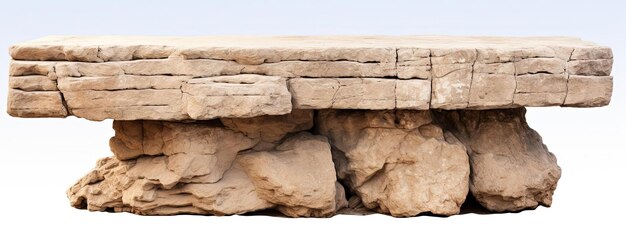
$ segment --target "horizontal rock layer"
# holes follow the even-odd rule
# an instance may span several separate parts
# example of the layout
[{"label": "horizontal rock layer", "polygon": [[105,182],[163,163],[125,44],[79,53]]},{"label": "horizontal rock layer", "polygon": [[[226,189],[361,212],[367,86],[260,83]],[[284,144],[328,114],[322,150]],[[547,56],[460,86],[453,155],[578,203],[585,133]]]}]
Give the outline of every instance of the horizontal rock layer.
[{"label": "horizontal rock layer", "polygon": [[608,105],[612,91],[611,72],[613,57],[610,49],[574,38],[554,37],[521,38],[517,37],[330,37],[50,37],[15,45],[9,50],[13,59],[10,67],[8,113],[20,117],[65,117],[71,115],[92,120],[114,119],[119,120],[172,120],[230,118],[244,118],[266,115],[284,115],[295,109],[484,109],[540,106],[594,107]]},{"label": "horizontal rock layer", "polygon": [[553,154],[549,152],[539,136],[526,124],[523,107],[514,109],[441,111],[437,110],[295,110],[287,115],[244,118],[222,118],[213,120],[186,122],[156,121],[113,121],[115,136],[110,139],[110,146],[114,156],[100,160],[95,168],[67,191],[72,206],[95,211],[123,211],[146,215],[194,214],[210,215],[231,215],[272,209],[291,217],[325,217],[334,215],[347,206],[349,211],[366,210],[404,217],[429,213],[448,216],[459,213],[469,193],[489,211],[517,211],[542,205],[549,206],[561,171]]}]

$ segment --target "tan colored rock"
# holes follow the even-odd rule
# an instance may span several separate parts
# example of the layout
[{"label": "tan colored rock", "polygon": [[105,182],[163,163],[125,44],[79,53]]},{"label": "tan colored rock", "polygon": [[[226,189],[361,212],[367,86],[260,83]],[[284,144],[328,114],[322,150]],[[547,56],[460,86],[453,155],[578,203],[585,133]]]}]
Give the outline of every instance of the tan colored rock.
[{"label": "tan colored rock", "polygon": [[92,120],[103,120],[109,118],[123,120],[150,119],[154,120],[161,119],[175,119],[180,120],[189,118],[183,107],[181,86],[189,77],[171,76],[133,76],[129,75],[111,76],[97,76],[77,77],[69,77],[63,76],[58,79],[58,86],[64,96],[73,115]]},{"label": "tan colored rock", "polygon": [[168,169],[168,164],[169,164],[167,156],[142,156],[135,159],[135,165],[125,173],[130,177],[138,179],[146,179],[146,181],[151,181],[153,185],[161,187],[165,189],[171,189],[176,186],[178,182],[183,178],[178,174]]},{"label": "tan colored rock", "polygon": [[430,108],[446,109],[462,109],[468,106],[471,83],[472,83],[472,64],[457,64],[437,65],[433,64],[432,69],[433,74],[432,85],[432,90]]},{"label": "tan colored rock", "polygon": [[[611,49],[573,38],[555,37],[428,37],[424,36],[380,37],[323,36],[313,37],[72,37],[56,36],[15,45],[10,50],[13,60],[10,67],[11,88],[30,92],[39,91],[59,91],[67,106],[67,114],[98,121],[106,119],[125,120],[205,120],[223,117],[232,118],[287,114],[293,109],[445,109],[487,109],[526,106],[603,106],[605,101],[593,101],[564,104],[565,91],[554,89],[556,83],[546,80],[546,75],[564,77],[571,75],[592,76],[609,76],[612,68],[613,57]],[[16,107],[27,98],[11,99],[15,107],[7,109],[10,114],[22,117],[61,117],[59,112],[43,112],[51,107]],[[31,94],[30,102],[34,96],[49,97],[40,101],[50,101],[50,94]],[[282,85],[289,80],[290,89]],[[519,82],[520,89],[512,85]]]},{"label": "tan colored rock", "polygon": [[573,60],[580,60],[601,59],[612,59],[613,57],[612,51],[610,48],[606,47],[591,47],[587,48],[577,48],[572,51],[570,59]]},{"label": "tan colored rock", "polygon": [[50,62],[28,61],[17,61],[13,60],[10,64],[9,69],[9,76],[28,76],[35,75],[46,76],[50,78],[51,80],[56,79],[55,64],[56,66],[57,62]]},{"label": "tan colored rock", "polygon": [[291,95],[288,90],[285,79],[278,77],[250,75],[225,76],[202,78],[194,78],[183,76],[148,76],[119,75],[111,76],[63,77],[58,78],[58,86],[65,98],[68,106],[73,115],[92,120],[103,120],[109,118],[121,120],[135,120],[142,119],[157,120],[212,119],[220,117],[250,117],[262,115],[280,115],[289,113],[292,109],[291,102]]},{"label": "tan colored rock", "polygon": [[[135,197],[128,204],[141,214],[157,215],[195,214],[212,215],[226,215],[239,214],[272,208],[272,204],[260,198],[249,178],[243,171],[238,164],[234,164],[232,168],[224,174],[223,178],[219,181],[214,183],[206,183],[198,182],[182,184],[180,188],[176,188],[164,190],[154,187],[150,188],[150,183],[145,183],[141,180],[135,181],[134,187],[141,188],[140,194],[128,190],[125,196],[129,198]],[[145,195],[149,195],[148,200],[138,200],[146,197]]]},{"label": "tan colored rock", "polygon": [[554,74],[541,73],[537,74],[530,74],[518,76],[515,77],[516,83],[515,93],[513,97],[513,104],[520,106],[535,106],[562,105],[565,99],[567,92],[567,76],[564,74]]},{"label": "tan colored rock", "polygon": [[490,74],[498,74],[504,76],[514,76],[515,74],[515,66],[513,62],[509,62],[499,63],[500,62],[492,63],[478,63],[478,62],[474,64],[474,73],[477,74],[485,73]]},{"label": "tan colored rock", "polygon": [[260,142],[255,146],[255,150],[266,150],[274,148],[287,134],[311,129],[313,126],[314,110],[293,110],[290,114],[277,116],[262,116],[250,118],[221,118],[220,120],[224,127],[237,132],[241,132],[247,137],[254,139],[260,139]]},{"label": "tan colored rock", "polygon": [[[113,121],[113,128],[116,135],[109,140],[109,145],[111,150],[118,160],[124,160],[136,158],[144,154],[143,144],[144,137],[143,127],[144,121]],[[150,155],[157,155],[162,153],[162,144],[161,142],[161,148],[157,151]],[[146,135],[147,138],[158,137],[155,135]],[[162,135],[157,135],[162,141]],[[158,132],[162,134],[162,127]]]},{"label": "tan colored rock", "polygon": [[285,61],[255,65],[240,64],[236,62],[210,59],[191,59],[172,58],[168,59],[137,60],[116,62],[96,63],[73,62],[57,64],[59,76],[113,76],[126,74],[131,75],[166,75],[204,77],[244,74],[255,74],[288,77],[379,77],[396,76],[395,63],[366,63],[347,61]]},{"label": "tan colored rock", "polygon": [[522,59],[514,63],[515,67],[515,71],[516,75],[534,74],[541,73],[560,74],[565,72],[566,64],[564,60],[557,58],[528,58],[526,59]]},{"label": "tan colored rock", "polygon": [[291,102],[291,95],[287,88],[286,82],[284,78],[278,77],[254,75],[239,75],[235,76],[227,76],[190,79],[182,88],[183,97],[182,99],[186,106],[185,112],[193,119],[212,119],[220,117],[241,117],[243,118],[264,115],[282,115],[291,112],[292,107]]},{"label": "tan colored rock", "polygon": [[[122,64],[118,62],[112,62],[97,64],[98,63],[75,62],[60,62],[55,65],[55,72],[57,76],[62,77],[94,77],[113,76],[117,76],[126,74],[124,69],[122,68]],[[159,75],[159,73],[162,69],[155,67],[152,68],[156,71],[149,75]],[[140,73],[134,72],[130,68],[129,70],[128,75],[141,75]],[[154,61],[146,61],[149,62],[141,65],[148,65]],[[140,64],[145,61],[139,61],[133,65]],[[174,63],[176,61],[168,61],[167,62]],[[165,62],[167,61],[158,61],[161,62]]]},{"label": "tan colored rock", "polygon": [[449,47],[451,48],[435,49],[431,49],[431,59],[432,65],[439,65],[462,64],[472,64],[476,62],[477,56],[477,50],[472,48],[466,49],[468,48],[463,48]]},{"label": "tan colored rock", "polygon": [[529,208],[534,208],[540,205],[550,206],[552,202],[552,196],[561,173],[555,157],[542,142],[540,136],[526,124],[524,116],[525,108],[502,110],[466,111],[441,111],[436,113],[439,122],[444,125],[444,129],[454,134],[467,148],[470,158],[471,170],[470,183],[470,190],[479,203],[491,211],[517,211]]},{"label": "tan colored rock", "polygon": [[396,80],[373,78],[320,78],[316,79],[302,78],[294,78],[289,81],[291,94],[294,96],[294,107],[301,109],[324,109],[328,108],[349,109],[394,109],[396,105]]},{"label": "tan colored rock", "polygon": [[251,66],[243,68],[241,73],[254,74],[271,75],[287,77],[317,77],[321,78],[338,77],[392,77],[396,75],[395,63],[365,63],[345,61],[283,61],[285,62],[269,63],[256,66]]},{"label": "tan colored rock", "polygon": [[567,91],[567,82],[568,80],[566,74],[554,74],[541,73],[537,74],[533,74],[521,75],[515,77],[516,83],[515,94],[523,93],[562,93]]},{"label": "tan colored rock", "polygon": [[16,89],[24,91],[58,91],[57,84],[55,80],[51,80],[48,76],[34,75],[27,76],[21,76],[9,77],[9,89]]},{"label": "tan colored rock", "polygon": [[431,82],[427,80],[397,80],[395,88],[395,109],[404,109],[425,110],[429,109],[430,104],[431,86]]},{"label": "tan colored rock", "polygon": [[7,105],[7,111],[11,116],[35,118],[40,117],[66,117],[69,113],[64,105],[62,96],[59,92],[51,91],[36,91],[32,92],[13,89],[9,89],[9,95]]},{"label": "tan colored rock", "polygon": [[513,105],[518,106],[538,106],[559,105],[563,104],[566,96],[566,92],[545,92],[541,93],[516,93],[513,98]]},{"label": "tan colored rock", "polygon": [[430,56],[431,52],[430,49],[406,48],[397,49],[397,77],[401,79],[418,79],[431,80],[431,61]]},{"label": "tan colored rock", "polygon": [[[186,59],[216,59],[234,61],[241,64],[252,65],[259,65],[265,63],[274,63],[284,61],[348,61],[365,63],[372,62],[390,63],[395,62],[395,49],[391,48],[368,48],[364,47],[354,48],[337,48],[331,51],[321,48],[295,48],[291,49],[287,48],[281,48],[277,47],[273,48],[237,48],[231,49],[220,47],[198,48],[190,48],[182,50],[178,53]],[[164,58],[168,56],[164,54]],[[127,58],[125,60],[132,60]]]},{"label": "tan colored rock", "polygon": [[347,207],[349,212],[372,210],[401,217],[430,213],[437,215],[457,215],[469,191],[486,208],[493,211],[516,211],[550,204],[560,173],[556,160],[525,121],[524,106],[598,107],[609,104],[612,92],[613,53],[610,48],[568,37],[359,36],[239,36],[179,37],[99,36],[93,37],[53,36],[11,46],[10,50],[8,114],[19,117],[59,117],[74,116],[97,121],[112,118],[115,132],[109,143],[114,156],[99,161],[97,167],[67,191],[73,207],[99,211],[123,211],[146,215],[198,214],[205,215],[230,215],[273,209],[292,217],[328,217]]},{"label": "tan colored rock", "polygon": [[111,150],[119,160],[129,160],[145,155],[165,155],[162,160],[169,171],[179,177],[175,182],[185,179],[192,180],[197,177],[201,177],[203,182],[212,183],[217,182],[233,163],[238,152],[254,147],[258,141],[244,136],[243,134],[219,127],[214,127],[212,122],[194,124],[141,121],[114,121],[114,127],[116,134],[110,141]]},{"label": "tan colored rock", "polygon": [[[476,63],[476,69],[479,69],[478,65],[482,65],[485,64],[489,65],[502,64],[509,64],[513,66],[514,61],[520,58],[519,55],[521,51],[509,48],[490,47],[488,48],[476,49],[477,56]],[[513,73],[515,72],[514,67],[511,72]]]},{"label": "tan colored rock", "polygon": [[[284,60],[307,60],[312,61],[333,60],[345,60],[363,62],[370,62],[377,59],[387,59],[391,62],[395,57],[394,48],[420,49],[443,48],[469,48],[490,49],[495,47],[511,50],[521,50],[537,52],[544,54],[555,54],[555,48],[564,47],[601,52],[607,49],[574,37],[504,37],[424,36],[208,36],[186,37],[144,36],[51,36],[11,46],[11,58],[21,60],[87,61],[91,62],[131,60],[136,59],[161,59],[171,57],[185,57],[191,59],[199,58],[229,60],[254,64]],[[326,49],[335,49],[330,52]]]},{"label": "tan colored rock", "polygon": [[132,120],[144,119],[153,120],[165,119],[178,120],[189,119],[183,108],[182,93],[179,89],[166,89],[160,90],[150,89],[130,90],[111,91],[107,90],[97,91],[90,90],[68,91],[63,92],[68,107],[73,115],[91,120],[100,121],[105,119]]},{"label": "tan colored rock", "polygon": [[567,95],[564,102],[564,106],[585,107],[595,107],[609,104],[611,98],[613,86],[613,78],[610,76],[575,76],[573,75],[569,77],[568,84]]},{"label": "tan colored rock", "polygon": [[612,59],[594,59],[592,60],[575,60],[568,62],[567,67],[567,72],[571,75],[596,76],[609,76],[611,72],[613,61]]},{"label": "tan colored rock", "polygon": [[118,75],[116,76],[102,76],[80,77],[62,77],[57,80],[59,89],[64,92],[81,91],[104,91],[127,90],[131,90],[152,89],[156,90],[171,89],[180,89],[184,83],[191,79],[191,77],[183,76],[146,76],[124,75]]},{"label": "tan colored rock", "polygon": [[294,217],[301,216],[311,216],[320,217],[333,215],[337,209],[337,190],[335,173],[329,145],[326,138],[322,136],[316,136],[306,133],[300,133],[287,139],[273,151],[255,152],[243,154],[238,157],[239,162],[250,177],[255,185],[261,197],[278,206],[277,209],[286,215]]},{"label": "tan colored rock", "polygon": [[474,70],[474,65],[477,59],[477,49],[464,49],[452,48],[450,49],[431,49],[432,79],[432,83],[431,108],[452,109],[466,108],[468,106]]},{"label": "tan colored rock", "polygon": [[234,161],[238,152],[251,148],[257,143],[257,140],[249,139],[241,134],[219,127],[201,124],[164,123],[162,136],[163,138],[163,154],[168,156],[168,169],[183,178],[192,179],[195,177],[202,177],[204,182],[215,182],[219,180],[226,171],[230,168]]},{"label": "tan colored rock", "polygon": [[340,85],[337,79],[307,79],[295,78],[289,80],[289,89],[292,95],[294,108],[301,109],[318,109],[330,108],[332,107],[335,94],[338,90]]},{"label": "tan colored rock", "polygon": [[396,216],[413,216],[426,212],[442,215],[452,215],[458,213],[468,191],[468,182],[469,170],[468,157],[463,146],[450,135],[445,135],[439,126],[431,124],[430,111],[334,111],[328,110],[319,112],[317,120],[319,133],[329,137],[332,145],[342,152],[346,157],[339,156],[338,163],[340,179],[348,181],[351,187],[361,198],[366,207]]},{"label": "tan colored rock", "polygon": [[100,160],[97,167],[68,190],[68,196],[73,207],[84,208],[93,211],[113,210],[118,212],[123,211],[146,215],[202,214],[226,215],[243,213],[271,208],[272,204],[260,198],[249,178],[237,164],[227,171],[219,182],[211,183],[205,183],[201,182],[182,184],[178,187],[173,188],[179,178],[166,168],[164,157],[145,156],[131,161],[120,161],[114,158],[107,158]]},{"label": "tan colored rock", "polygon": [[497,108],[510,106],[512,104],[515,91],[517,86],[515,76],[511,75],[490,74],[480,73],[474,73],[469,93],[469,99],[468,108]]},{"label": "tan colored rock", "polygon": [[[159,121],[114,121],[116,136],[111,139],[111,150],[118,156],[101,160],[95,169],[67,191],[72,206],[97,211],[114,210],[149,215],[197,214],[230,215],[273,208],[289,216],[330,216],[347,204],[342,186],[337,183],[329,145],[325,137],[302,133],[287,138],[278,146],[260,151],[242,152],[256,145],[259,139],[249,138],[240,133],[221,127],[217,121],[186,123],[178,123]],[[312,120],[312,111],[300,111],[299,115],[291,117],[295,128],[282,129],[287,123],[278,124],[279,118],[259,117],[256,121],[268,120],[267,126],[282,132],[301,131]],[[237,125],[238,129],[242,129],[259,138],[272,139],[269,129],[250,130],[245,121]]]}]

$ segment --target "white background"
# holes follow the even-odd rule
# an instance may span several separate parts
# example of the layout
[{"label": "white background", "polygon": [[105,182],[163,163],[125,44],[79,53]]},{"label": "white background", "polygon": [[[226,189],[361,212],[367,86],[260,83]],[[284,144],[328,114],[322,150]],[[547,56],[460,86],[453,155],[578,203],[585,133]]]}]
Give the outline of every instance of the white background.
[{"label": "white background", "polygon": [[[626,177],[624,112],[626,67],[623,60],[626,55],[626,6],[618,1],[495,1],[491,2],[449,1],[432,1],[438,3],[420,3],[416,1],[233,1],[199,2],[178,0],[170,2],[146,1],[35,1],[0,2],[0,54],[0,78],[3,82],[0,95],[0,238],[23,238],[37,236],[60,238],[96,238],[127,237],[148,238],[171,237],[182,238],[228,236],[255,236],[327,238],[340,236],[369,237],[405,236],[410,237],[454,236],[512,238],[577,236],[599,238],[625,238],[624,206]],[[530,125],[540,133],[551,151],[556,154],[563,172],[551,207],[517,213],[483,215],[467,214],[445,218],[429,216],[401,219],[382,215],[356,216],[339,215],[329,219],[296,219],[255,216],[210,217],[198,216],[146,217],[123,213],[94,213],[71,208],[65,194],[67,188],[95,166],[96,159],[109,155],[108,138],[112,136],[111,121],[95,122],[75,118],[59,119],[22,119],[9,117],[6,113],[6,83],[9,57],[6,50],[12,44],[52,34],[101,35],[105,34],[144,35],[317,35],[321,34],[402,35],[495,35],[513,36],[556,35],[574,36],[612,47],[615,58],[613,73],[615,80],[611,105],[603,108],[575,109],[554,107],[529,109],[527,117]]]}]

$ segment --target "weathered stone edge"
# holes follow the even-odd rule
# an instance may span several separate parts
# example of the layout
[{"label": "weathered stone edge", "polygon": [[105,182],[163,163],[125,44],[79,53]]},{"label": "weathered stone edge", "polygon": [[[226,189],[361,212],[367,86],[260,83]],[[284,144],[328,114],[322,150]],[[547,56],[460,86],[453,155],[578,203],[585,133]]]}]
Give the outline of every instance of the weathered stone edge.
[{"label": "weathered stone edge", "polygon": [[[566,91],[557,96],[552,96],[550,91],[535,95],[524,95],[531,100],[534,96],[559,99],[539,103],[531,101],[521,104],[514,101],[493,105],[470,104],[469,93],[467,97],[468,103],[433,105],[432,98],[435,93],[431,86],[431,93],[427,99],[417,91],[424,91],[428,85],[423,81],[433,83],[433,68],[449,65],[469,65],[469,62],[455,62],[460,59],[467,60],[453,55],[463,51],[441,53],[433,55],[434,50],[410,49],[412,54],[402,54],[407,49],[396,49],[395,76],[387,77],[382,80],[394,80],[394,94],[402,93],[402,97],[388,97],[384,100],[394,104],[387,103],[383,106],[369,107],[368,104],[357,105],[321,107],[295,103],[294,108],[320,109],[326,108],[345,109],[430,109],[453,109],[474,108],[478,109],[497,108],[509,108],[523,106],[550,106],[557,105],[569,107],[595,107],[607,105],[610,101],[612,89],[612,78],[609,76],[612,64],[612,54],[609,48],[581,48],[571,50],[570,54],[557,54],[553,57],[534,57],[527,52],[512,51],[525,56],[528,58],[519,57],[517,60],[515,54],[508,56],[512,59],[497,62],[503,60],[498,57],[496,61],[491,61],[488,54],[483,53],[482,59],[477,48],[471,66],[471,76],[468,84],[470,93],[476,69],[476,64],[500,64],[510,62],[516,63],[524,59],[560,59],[564,61],[563,72],[543,72],[540,68],[530,74],[550,74],[555,73],[562,74],[567,77]],[[58,77],[69,76],[68,71],[57,72],[56,64],[91,64],[74,62],[34,62],[12,61],[10,74],[14,77],[10,78],[12,92],[9,97],[8,106],[9,114],[19,117],[65,117],[71,114],[71,109],[68,110],[62,91],[58,91],[58,96],[50,97],[51,94],[35,94],[40,96],[47,95],[47,100],[55,98],[58,105],[50,109],[24,106],[12,99],[20,93],[23,97],[27,92],[50,91],[55,92],[54,87],[45,85],[55,84]],[[367,79],[376,77],[349,77],[334,79],[319,76],[317,80],[291,76],[288,80],[293,102],[302,102],[294,91],[293,82],[313,80],[350,81],[356,79]],[[28,87],[15,86],[14,82],[20,80],[21,76],[30,76],[33,75],[45,75],[51,81],[37,89],[37,83]],[[403,59],[403,63],[418,63],[409,65],[407,69],[424,67],[427,74],[424,78],[418,74],[400,77],[403,67],[407,67],[399,64],[398,59]],[[416,85],[408,82],[419,83],[422,87],[414,87],[417,96],[412,96],[410,91],[402,86],[398,92],[397,84],[409,86]],[[32,64],[30,73],[14,69],[14,64]],[[412,100],[417,102],[403,104],[406,100]],[[38,97],[31,97],[30,102],[35,102]],[[513,76],[518,76],[517,68]],[[182,116],[174,119],[187,119]],[[563,48],[558,52],[567,52]],[[331,91],[339,89],[330,87]],[[368,100],[358,98],[354,100]]]}]

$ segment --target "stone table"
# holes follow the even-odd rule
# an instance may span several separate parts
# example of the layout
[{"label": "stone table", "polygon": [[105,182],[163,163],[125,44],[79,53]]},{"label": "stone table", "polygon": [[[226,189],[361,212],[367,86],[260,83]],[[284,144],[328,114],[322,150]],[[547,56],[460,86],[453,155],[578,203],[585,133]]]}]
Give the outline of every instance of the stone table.
[{"label": "stone table", "polygon": [[116,135],[109,140],[113,156],[99,160],[95,168],[67,191],[72,206],[97,211],[123,211],[147,215],[193,214],[228,215],[272,209],[292,217],[323,217],[335,215],[340,209],[366,209],[402,217],[428,213],[439,215],[457,215],[469,194],[490,211],[517,211],[542,205],[549,206],[561,172],[555,157],[542,142],[541,137],[526,124],[524,107],[556,106],[567,107],[599,107],[609,104],[612,91],[612,53],[610,48],[568,37],[454,37],[432,36],[308,36],[272,37],[250,36],[168,37],[122,36],[51,36],[11,46],[8,113],[16,117],[78,117],[97,121],[112,119]]}]

